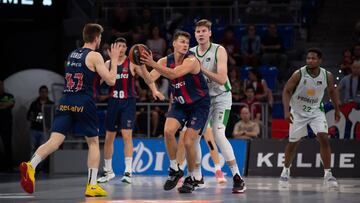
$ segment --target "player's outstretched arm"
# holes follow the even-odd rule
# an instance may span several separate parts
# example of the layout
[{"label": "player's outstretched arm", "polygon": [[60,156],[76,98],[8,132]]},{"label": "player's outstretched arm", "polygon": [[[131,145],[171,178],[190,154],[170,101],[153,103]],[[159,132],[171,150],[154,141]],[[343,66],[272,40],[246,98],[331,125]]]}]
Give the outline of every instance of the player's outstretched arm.
[{"label": "player's outstretched arm", "polygon": [[293,92],[301,79],[300,70],[294,72],[293,75],[292,75],[285,85],[282,95],[282,99],[284,110],[284,114],[285,118],[288,122],[292,123],[292,117],[290,113],[289,107],[290,103],[290,99]]},{"label": "player's outstretched arm", "polygon": [[111,47],[110,52],[108,49],[108,53],[110,57],[111,61],[111,65],[110,70],[105,66],[104,61],[100,53],[95,52],[91,52],[93,53],[92,57],[94,66],[96,71],[100,76],[108,85],[112,86],[114,85],[116,81],[117,67],[118,60],[120,52],[120,47],[119,43],[113,43],[115,44],[111,44]]},{"label": "player's outstretched arm", "polygon": [[335,89],[334,84],[334,79],[333,74],[327,71],[327,76],[328,80],[327,88],[329,96],[333,104],[335,112],[335,120],[336,122],[339,121],[340,117],[340,113],[339,106],[340,102],[339,101],[339,97],[338,93]]},{"label": "player's outstretched arm", "polygon": [[227,66],[227,62],[228,58],[227,53],[224,47],[223,46],[219,46],[216,57],[217,57],[217,72],[215,73],[203,67],[201,69],[204,74],[211,80],[221,85],[224,85],[227,81],[227,73],[228,69]]},{"label": "player's outstretched arm", "polygon": [[[167,78],[172,80],[180,77],[186,75],[184,74],[191,73],[196,74],[196,69],[200,70],[198,60],[194,57],[196,56],[186,58],[181,65],[178,66],[173,69],[168,68],[161,63],[157,63],[152,59],[152,55],[146,52],[142,55],[141,60],[141,62],[147,65],[152,67],[162,75]],[[161,60],[162,59],[158,60],[161,61]]]},{"label": "player's outstretched arm", "polygon": [[147,70],[145,66],[146,65],[142,65],[142,67],[139,66],[131,63],[131,67],[134,67],[135,72],[141,77],[143,78],[145,82],[148,86],[152,92],[153,97],[156,101],[158,99],[162,101],[165,99],[164,95],[160,92],[158,90],[154,82],[155,81],[152,81],[150,73]]}]

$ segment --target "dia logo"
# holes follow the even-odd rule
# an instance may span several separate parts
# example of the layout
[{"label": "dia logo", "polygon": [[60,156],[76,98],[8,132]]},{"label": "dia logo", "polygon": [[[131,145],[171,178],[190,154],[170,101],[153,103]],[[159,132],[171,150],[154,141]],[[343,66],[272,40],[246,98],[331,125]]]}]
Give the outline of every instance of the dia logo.
[{"label": "dia logo", "polygon": [[[147,171],[152,165],[152,164],[154,160],[153,154],[151,150],[145,146],[143,142],[139,142],[137,146],[135,147],[134,148],[135,156],[133,162],[133,170],[135,173],[139,173]],[[154,170],[157,171],[163,171],[163,164],[165,152],[156,152]]]}]

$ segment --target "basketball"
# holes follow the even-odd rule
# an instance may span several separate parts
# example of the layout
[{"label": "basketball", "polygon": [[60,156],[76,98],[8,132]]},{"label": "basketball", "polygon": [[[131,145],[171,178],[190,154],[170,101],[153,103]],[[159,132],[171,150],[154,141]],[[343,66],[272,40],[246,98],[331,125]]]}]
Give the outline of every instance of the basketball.
[{"label": "basketball", "polygon": [[151,51],[146,45],[142,44],[136,44],[132,46],[129,52],[129,58],[131,62],[137,65],[143,65],[140,62],[140,58],[143,53],[146,52],[151,53]]}]

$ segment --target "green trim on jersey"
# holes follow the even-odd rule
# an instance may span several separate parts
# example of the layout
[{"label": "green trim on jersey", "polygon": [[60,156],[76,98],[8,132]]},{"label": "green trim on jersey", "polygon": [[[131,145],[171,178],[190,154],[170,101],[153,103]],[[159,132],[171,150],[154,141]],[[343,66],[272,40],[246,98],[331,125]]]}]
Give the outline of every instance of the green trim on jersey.
[{"label": "green trim on jersey", "polygon": [[221,45],[217,46],[216,50],[215,51],[215,63],[217,63],[217,52],[220,46]]},{"label": "green trim on jersey", "polygon": [[319,110],[325,113],[324,104],[324,103],[325,102],[321,101],[319,109],[321,109]]},{"label": "green trim on jersey", "polygon": [[224,126],[226,127],[229,119],[230,113],[230,109],[225,109],[223,121]]},{"label": "green trim on jersey", "polygon": [[225,91],[227,92],[231,91],[231,88],[229,84],[229,83],[228,79],[224,85]]},{"label": "green trim on jersey", "polygon": [[321,72],[321,67],[319,67],[319,74],[318,72],[317,76],[313,76],[309,73],[307,65],[306,68],[305,68],[308,75],[309,75],[313,78],[317,78],[320,74],[322,71]]},{"label": "green trim on jersey", "polygon": [[294,93],[296,90],[302,78],[302,72],[300,67],[299,71],[300,75],[300,78],[294,89],[292,93]]},{"label": "green trim on jersey", "polygon": [[209,47],[203,55],[200,55],[198,52],[198,47],[200,46],[196,46],[196,54],[197,56],[202,58],[203,57],[204,57],[211,48],[212,47],[212,43],[211,42]]}]

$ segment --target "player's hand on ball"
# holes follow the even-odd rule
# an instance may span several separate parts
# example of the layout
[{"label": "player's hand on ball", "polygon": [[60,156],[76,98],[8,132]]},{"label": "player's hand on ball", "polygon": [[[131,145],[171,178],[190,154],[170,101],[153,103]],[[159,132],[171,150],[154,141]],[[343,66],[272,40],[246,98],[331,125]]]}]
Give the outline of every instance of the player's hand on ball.
[{"label": "player's hand on ball", "polygon": [[141,63],[149,66],[153,67],[156,63],[153,59],[152,53],[150,52],[151,53],[147,52],[143,52],[140,59]]}]

